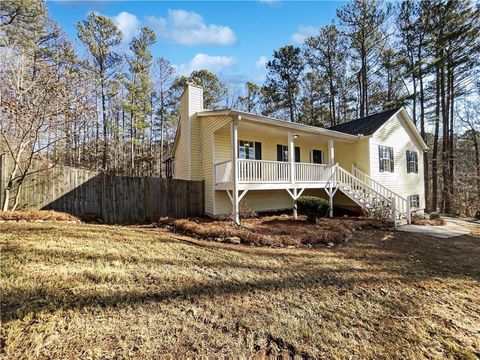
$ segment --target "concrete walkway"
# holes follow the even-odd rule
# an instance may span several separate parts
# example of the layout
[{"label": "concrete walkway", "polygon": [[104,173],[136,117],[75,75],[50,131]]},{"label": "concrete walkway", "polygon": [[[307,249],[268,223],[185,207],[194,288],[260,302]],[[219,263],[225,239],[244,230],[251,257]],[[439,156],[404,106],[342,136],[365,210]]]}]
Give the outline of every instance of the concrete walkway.
[{"label": "concrete walkway", "polygon": [[[446,224],[442,226],[418,225],[402,225],[397,227],[398,231],[408,232],[428,235],[440,238],[447,238],[464,235],[468,235],[471,232],[465,220],[448,218],[444,218],[446,222]],[[480,224],[476,224],[478,225],[473,226],[480,226]],[[473,224],[467,223],[471,226]]]}]

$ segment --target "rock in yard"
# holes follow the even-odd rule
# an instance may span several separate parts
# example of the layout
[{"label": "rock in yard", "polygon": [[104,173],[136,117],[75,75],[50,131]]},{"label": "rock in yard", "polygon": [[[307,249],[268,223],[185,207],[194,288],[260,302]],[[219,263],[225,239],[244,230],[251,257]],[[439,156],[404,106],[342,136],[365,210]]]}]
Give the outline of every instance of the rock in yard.
[{"label": "rock in yard", "polygon": [[336,245],[332,242],[328,242],[330,243],[326,244],[330,247],[334,247]]},{"label": "rock in yard", "polygon": [[223,238],[218,237],[214,239],[216,242],[223,242],[224,241]]},{"label": "rock in yard", "polygon": [[241,242],[241,241],[240,237],[236,236],[231,236],[233,237],[229,237],[225,238],[225,242],[227,243],[234,244],[240,244]]},{"label": "rock in yard", "polygon": [[190,314],[195,318],[197,317],[197,310],[194,308],[190,308],[186,313],[187,315]]}]

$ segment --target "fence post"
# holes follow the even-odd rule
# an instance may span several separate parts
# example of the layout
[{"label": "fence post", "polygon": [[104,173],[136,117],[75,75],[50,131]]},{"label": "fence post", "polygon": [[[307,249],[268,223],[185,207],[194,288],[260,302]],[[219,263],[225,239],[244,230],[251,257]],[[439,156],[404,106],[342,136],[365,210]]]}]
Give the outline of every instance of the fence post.
[{"label": "fence post", "polygon": [[4,199],[4,190],[5,186],[4,179],[6,171],[6,155],[4,154],[0,154],[0,211],[2,207]]},{"label": "fence post", "polygon": [[108,219],[106,218],[107,214],[106,208],[106,175],[104,171],[102,174],[101,188],[100,193],[101,191],[100,201],[101,217],[105,223],[108,223]]},{"label": "fence post", "polygon": [[205,214],[205,180],[202,180],[201,187],[201,207],[200,205],[201,212],[201,216],[204,216]]}]

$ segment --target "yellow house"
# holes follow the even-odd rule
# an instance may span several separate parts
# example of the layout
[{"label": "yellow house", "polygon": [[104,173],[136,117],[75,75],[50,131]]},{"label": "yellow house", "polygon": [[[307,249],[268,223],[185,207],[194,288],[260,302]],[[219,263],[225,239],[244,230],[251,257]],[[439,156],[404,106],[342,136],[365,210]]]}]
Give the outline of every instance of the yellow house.
[{"label": "yellow house", "polygon": [[238,223],[240,208],[246,206],[258,212],[293,209],[296,216],[295,201],[301,195],[314,195],[326,197],[330,202],[332,216],[333,206],[366,208],[372,211],[389,210],[395,220],[403,218],[409,222],[412,210],[423,210],[424,204],[423,153],[427,148],[404,108],[394,109],[325,129],[252,114],[230,109],[210,111],[203,109],[203,88],[191,84],[186,86],[181,98],[181,114],[173,149],[175,178],[189,180],[203,180],[205,184],[205,213],[211,217],[230,216]]}]

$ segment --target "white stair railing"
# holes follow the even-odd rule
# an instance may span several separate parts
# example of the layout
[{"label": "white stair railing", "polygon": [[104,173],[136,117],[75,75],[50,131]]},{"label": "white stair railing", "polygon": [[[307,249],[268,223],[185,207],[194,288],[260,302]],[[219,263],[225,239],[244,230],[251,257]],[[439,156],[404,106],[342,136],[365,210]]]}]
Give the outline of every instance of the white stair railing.
[{"label": "white stair railing", "polygon": [[373,189],[387,198],[393,198],[395,202],[395,208],[399,215],[404,216],[410,224],[411,217],[410,213],[410,205],[409,200],[405,198],[386,187],[377,181],[373,179],[367,174],[363,172],[353,165],[352,168],[352,174]]},{"label": "white stair railing", "polygon": [[334,168],[334,172],[327,183],[327,188],[335,187],[339,187],[345,194],[362,207],[373,210],[380,210],[377,208],[391,209],[393,219],[397,219],[403,215],[410,223],[410,211],[407,200],[370,178],[365,174],[358,173],[360,177],[355,176],[344,169],[337,164]]}]

